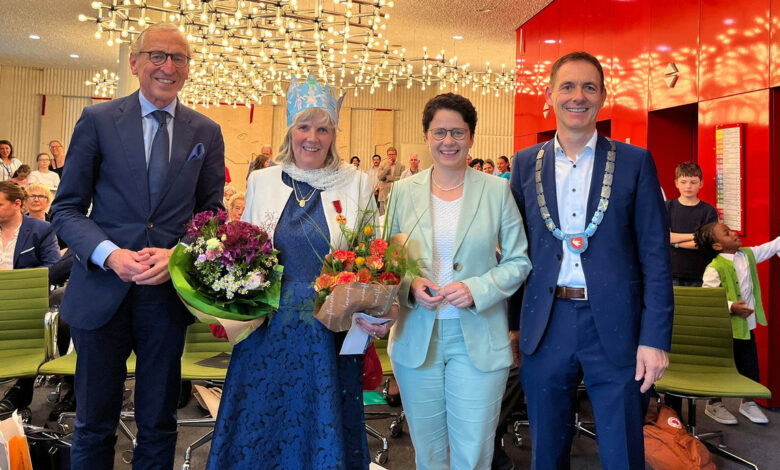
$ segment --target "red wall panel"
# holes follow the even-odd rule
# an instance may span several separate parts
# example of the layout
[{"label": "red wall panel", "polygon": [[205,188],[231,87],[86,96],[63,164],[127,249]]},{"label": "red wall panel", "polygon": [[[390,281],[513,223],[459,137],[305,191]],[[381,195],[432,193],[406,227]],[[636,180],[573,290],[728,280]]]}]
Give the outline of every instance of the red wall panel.
[{"label": "red wall panel", "polygon": [[559,13],[561,3],[557,2],[553,2],[533,19],[540,29],[539,44],[539,66],[538,73],[540,78],[537,89],[540,98],[537,104],[540,117],[539,126],[538,130],[546,130],[555,129],[556,125],[555,114],[551,109],[546,119],[542,114],[545,104],[543,93],[549,84],[549,75],[552,65],[560,55],[558,42],[560,37],[560,17]]},{"label": "red wall panel", "polygon": [[776,1],[770,1],[770,87],[780,86],[780,2]]},{"label": "red wall panel", "polygon": [[[698,98],[697,94],[699,13],[699,0],[679,0],[672,2],[652,2],[650,12],[648,53],[649,63],[649,110],[660,109],[696,102]],[[666,79],[670,77],[666,73],[670,63],[677,67],[677,79],[673,88],[668,87]]]},{"label": "red wall panel", "polygon": [[701,6],[699,93],[699,98],[703,100],[716,98],[733,94],[767,88],[769,83],[769,18],[770,0],[754,0],[736,3],[732,0],[701,0]]},{"label": "red wall panel", "polygon": [[[650,2],[615,2],[613,6],[614,39],[612,43],[611,92],[612,98],[612,138],[626,142],[627,138],[630,143],[644,147],[647,142],[647,114],[648,92],[647,79],[649,63],[647,56],[647,47],[649,35]],[[626,18],[631,18],[631,21],[620,21]]]},{"label": "red wall panel", "polygon": [[537,72],[539,53],[539,37],[537,24],[532,20],[518,29],[517,34],[518,47],[517,54],[517,79],[516,83],[514,132],[516,136],[532,133],[538,130],[541,113],[537,105],[539,99],[537,92],[539,78]]}]

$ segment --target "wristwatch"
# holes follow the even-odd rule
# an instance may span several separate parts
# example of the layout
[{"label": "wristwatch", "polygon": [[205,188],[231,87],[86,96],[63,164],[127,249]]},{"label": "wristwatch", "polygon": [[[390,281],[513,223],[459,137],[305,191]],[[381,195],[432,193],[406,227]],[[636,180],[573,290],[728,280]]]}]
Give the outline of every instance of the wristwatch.
[{"label": "wristwatch", "polygon": [[679,248],[679,243],[674,243],[673,246],[675,248]]}]

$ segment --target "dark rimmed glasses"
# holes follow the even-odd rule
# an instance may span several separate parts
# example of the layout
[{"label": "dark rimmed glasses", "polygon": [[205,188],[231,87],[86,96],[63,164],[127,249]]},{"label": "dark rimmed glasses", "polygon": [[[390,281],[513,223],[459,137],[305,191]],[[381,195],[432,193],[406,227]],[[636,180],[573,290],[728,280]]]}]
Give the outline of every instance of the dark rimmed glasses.
[{"label": "dark rimmed glasses", "polygon": [[436,141],[440,141],[445,139],[448,133],[457,141],[463,140],[467,137],[468,133],[468,129],[458,128],[449,129],[441,128],[434,128],[429,130],[432,136]]},{"label": "dark rimmed glasses", "polygon": [[139,51],[139,53],[145,53],[149,55],[149,59],[152,64],[156,66],[161,66],[170,58],[175,67],[180,68],[186,67],[191,59],[188,55],[178,53],[170,54],[163,51]]}]

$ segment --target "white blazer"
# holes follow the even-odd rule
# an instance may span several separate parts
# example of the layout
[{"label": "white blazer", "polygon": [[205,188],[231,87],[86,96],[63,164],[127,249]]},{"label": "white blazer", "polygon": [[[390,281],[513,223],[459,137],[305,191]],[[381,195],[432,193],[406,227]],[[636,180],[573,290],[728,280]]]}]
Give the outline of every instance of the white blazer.
[{"label": "white blazer", "polygon": [[[272,240],[281,215],[293,189],[282,182],[282,165],[277,165],[250,173],[245,200],[245,209],[242,220],[264,228]],[[330,235],[331,246],[340,249],[346,249],[346,241],[339,228],[335,201],[339,201],[342,210],[341,214],[347,218],[347,227],[352,227],[360,210],[376,208],[369,179],[363,172],[347,168],[341,170],[353,172],[354,177],[338,188],[321,192],[321,200]]]}]

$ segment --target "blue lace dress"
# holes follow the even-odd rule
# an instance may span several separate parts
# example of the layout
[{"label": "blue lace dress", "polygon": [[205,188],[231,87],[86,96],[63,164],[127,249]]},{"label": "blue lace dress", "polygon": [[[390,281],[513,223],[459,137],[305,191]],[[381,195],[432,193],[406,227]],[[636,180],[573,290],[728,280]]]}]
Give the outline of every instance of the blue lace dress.
[{"label": "blue lace dress", "polygon": [[[323,257],[328,251],[327,241],[310,225],[314,223],[329,236],[319,191],[315,193],[302,209],[292,193],[283,211],[275,233],[274,242],[285,270],[283,275],[281,305],[276,315],[234,348],[222,396],[207,468],[214,470],[237,469],[368,469],[370,460],[365,431],[362,398],[362,356],[342,356],[338,354],[344,336],[331,333],[312,316],[314,292],[310,286],[322,267],[314,249]],[[308,195],[313,187],[295,181],[299,194]],[[291,187],[291,178],[282,172],[282,182]]]}]

